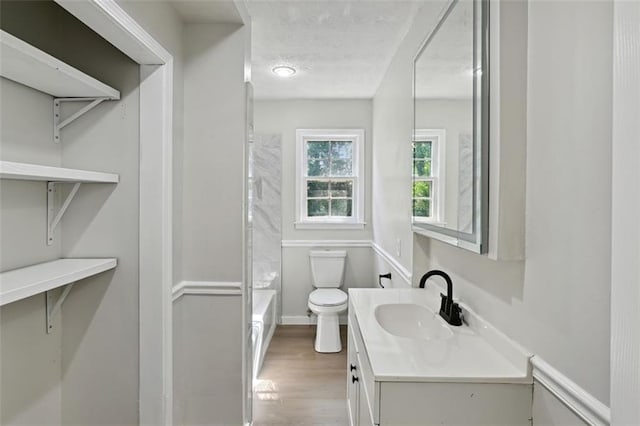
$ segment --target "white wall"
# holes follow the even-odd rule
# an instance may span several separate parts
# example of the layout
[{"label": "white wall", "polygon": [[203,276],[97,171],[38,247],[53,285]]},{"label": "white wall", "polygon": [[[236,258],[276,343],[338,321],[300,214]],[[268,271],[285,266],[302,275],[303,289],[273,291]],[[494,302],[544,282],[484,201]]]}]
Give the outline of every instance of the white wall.
[{"label": "white wall", "polygon": [[183,279],[198,281],[242,281],[242,237],[243,221],[242,208],[245,120],[244,77],[244,53],[245,33],[241,26],[236,24],[190,24],[185,27],[184,42],[185,68],[184,162],[183,193]]},{"label": "white wall", "polygon": [[[183,38],[184,72],[184,135],[181,208],[182,212],[182,281],[242,282],[243,183],[244,177],[245,122],[244,51],[246,39],[250,34],[248,28],[235,24],[185,24]],[[174,423],[183,425],[202,424],[240,424],[242,420],[242,304],[240,294],[224,296],[216,295],[186,295],[174,302]]]},{"label": "white wall", "polygon": [[242,406],[243,400],[241,374],[242,366],[242,304],[240,295],[184,295],[174,302],[175,322],[174,333],[176,376],[174,402],[174,425],[242,425]]},{"label": "white wall", "polygon": [[[371,151],[372,135],[371,100],[290,100],[278,101],[256,100],[254,104],[254,124],[255,132],[261,134],[282,134],[282,223],[282,240],[337,239],[371,239],[371,189],[369,184],[371,176]],[[295,131],[300,128],[312,129],[333,128],[361,128],[365,130],[365,230],[296,230],[293,224],[296,220],[295,197],[295,163],[295,146],[296,140]]]},{"label": "white wall", "polygon": [[[67,298],[50,334],[45,334],[45,295],[38,295],[2,308],[2,401],[2,424],[137,424],[138,420],[138,274],[138,110],[138,66],[52,2],[2,2],[2,27],[7,30],[121,91],[121,101],[104,103],[64,129],[61,144],[56,146],[52,139],[52,98],[3,80],[2,159],[117,172],[122,180],[118,185],[83,185],[63,219],[54,245],[47,248],[45,236],[46,185],[42,183],[3,182],[2,231],[3,251],[3,270],[59,257],[118,257],[119,263],[117,269],[78,283]],[[63,113],[69,113],[70,107],[63,107]]]},{"label": "white wall", "polygon": [[[529,2],[528,35],[528,126],[526,210],[527,262],[499,262],[420,236],[415,237],[413,271],[414,282],[429,269],[442,268],[453,276],[455,295],[507,334],[537,354],[604,403],[609,404],[609,327],[611,135],[612,4],[604,2],[535,2]],[[421,40],[433,25],[435,4],[426,4],[417,17],[413,26],[391,64],[374,100],[374,134],[373,181],[374,237],[376,242],[392,255],[395,238],[411,242],[410,215],[409,172],[409,168],[389,168],[386,163],[407,164],[410,160],[411,108],[411,62]],[[406,268],[412,268],[411,252],[394,258]]]},{"label": "white wall", "polygon": [[[372,219],[374,240],[383,250],[391,255],[402,268],[410,271],[412,267],[411,198],[411,147],[413,123],[413,112],[412,91],[413,74],[412,70],[413,58],[427,33],[435,24],[439,12],[446,2],[442,1],[425,3],[417,14],[412,27],[398,49],[373,99],[373,131],[372,182]],[[399,255],[397,245],[402,246]]]},{"label": "white wall", "polygon": [[[282,136],[282,236],[284,243],[282,261],[282,312],[285,322],[305,321],[307,316],[307,304],[308,294],[312,291],[310,266],[308,254],[314,245],[308,241],[339,240],[370,241],[372,236],[371,215],[371,157],[372,129],[371,100],[256,100],[254,104],[254,126],[256,134],[277,134]],[[365,230],[339,230],[331,229],[323,230],[295,229],[294,224],[296,220],[295,188],[296,176],[296,142],[295,131],[300,128],[314,129],[331,128],[361,128],[365,130]],[[371,252],[370,248],[352,247],[345,248],[339,244],[333,248],[347,250],[347,258],[344,289],[352,287],[369,287],[374,285]],[[304,240],[304,246],[291,246]]]}]

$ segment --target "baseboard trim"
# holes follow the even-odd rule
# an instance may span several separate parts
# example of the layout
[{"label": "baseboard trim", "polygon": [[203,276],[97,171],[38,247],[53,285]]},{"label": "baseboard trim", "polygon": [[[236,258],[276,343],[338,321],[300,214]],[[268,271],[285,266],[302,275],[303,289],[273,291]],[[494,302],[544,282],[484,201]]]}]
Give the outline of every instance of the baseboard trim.
[{"label": "baseboard trim", "polygon": [[370,248],[372,243],[370,240],[282,240],[280,245],[284,248],[299,247],[359,247]]},{"label": "baseboard trim", "polygon": [[395,270],[403,281],[409,286],[413,285],[412,284],[412,273],[405,268],[392,256],[379,245],[375,242],[371,242],[371,246],[374,252],[380,256],[395,269]]},{"label": "baseboard trim", "polygon": [[531,357],[534,380],[542,385],[557,398],[568,408],[588,424],[595,426],[606,426],[610,424],[610,409],[578,385],[538,356]]},{"label": "baseboard trim", "polygon": [[[317,323],[317,319],[316,315],[312,315],[308,316],[304,315],[298,316],[282,316],[281,321],[281,325],[314,325]],[[344,316],[340,316],[339,321],[341,325],[346,325],[348,322],[348,318],[345,314]]]},{"label": "baseboard trim", "polygon": [[182,281],[173,287],[172,292],[172,300],[174,302],[184,295],[242,295],[242,283],[238,282],[224,282],[202,281]]}]

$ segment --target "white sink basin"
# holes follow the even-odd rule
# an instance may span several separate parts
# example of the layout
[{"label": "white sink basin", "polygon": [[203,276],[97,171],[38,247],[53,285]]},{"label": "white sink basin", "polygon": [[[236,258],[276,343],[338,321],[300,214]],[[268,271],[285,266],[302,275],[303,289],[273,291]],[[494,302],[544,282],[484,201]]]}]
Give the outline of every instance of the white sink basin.
[{"label": "white sink basin", "polygon": [[448,339],[454,335],[449,327],[439,316],[423,306],[411,303],[396,303],[394,304],[384,304],[380,305],[375,308],[375,317],[378,323],[384,330],[393,335],[401,337],[426,340]]}]

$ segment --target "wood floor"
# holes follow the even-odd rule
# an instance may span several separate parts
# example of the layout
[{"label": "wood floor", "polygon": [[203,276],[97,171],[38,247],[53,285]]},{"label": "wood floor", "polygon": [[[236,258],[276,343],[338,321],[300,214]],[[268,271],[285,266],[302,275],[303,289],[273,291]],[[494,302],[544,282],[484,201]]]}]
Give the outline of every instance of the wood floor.
[{"label": "wood floor", "polygon": [[342,352],[333,354],[322,354],[314,351],[315,326],[278,326],[273,337],[264,361],[258,383],[254,388],[253,426],[305,426],[309,425],[320,426],[348,426],[346,394],[346,326],[341,326]]}]

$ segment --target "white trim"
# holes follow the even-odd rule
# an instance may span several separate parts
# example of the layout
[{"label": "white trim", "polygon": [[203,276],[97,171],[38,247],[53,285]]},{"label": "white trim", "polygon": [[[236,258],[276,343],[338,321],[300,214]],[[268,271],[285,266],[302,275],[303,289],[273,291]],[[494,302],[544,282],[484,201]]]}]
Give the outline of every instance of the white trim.
[{"label": "white trim", "polygon": [[54,0],[61,6],[72,14],[126,55],[139,64],[152,65],[163,65],[172,59],[172,55],[129,15],[119,6],[115,0],[88,0],[84,1],[72,0]]},{"label": "white trim", "polygon": [[610,412],[609,408],[538,356],[533,356],[531,359],[534,380],[541,384],[567,407],[588,424],[593,426],[610,425]]},{"label": "white trim", "polygon": [[300,247],[359,247],[372,248],[372,241],[368,240],[282,240],[281,245],[283,248]]},{"label": "white trim", "polygon": [[314,222],[309,221],[307,222],[295,222],[294,225],[296,229],[336,229],[352,229],[363,230],[366,224],[366,223],[353,222],[349,222],[341,221],[337,222],[326,221],[314,223]]},{"label": "white trim", "polygon": [[[360,229],[364,228],[365,206],[365,180],[366,176],[365,163],[365,129],[296,129],[296,136],[296,218],[295,227],[301,229],[325,229],[342,225],[354,225],[358,227],[353,229]],[[354,146],[352,162],[353,174],[350,178],[354,180],[354,184],[352,200],[352,217],[341,219],[333,218],[326,220],[318,218],[309,218],[305,216],[306,208],[306,188],[303,182],[306,178],[305,171],[307,162],[306,157],[305,140],[316,139],[343,139],[352,141]],[[306,223],[314,226],[305,228]]]},{"label": "white trim", "polygon": [[224,282],[202,281],[182,281],[172,288],[172,301],[174,302],[184,295],[222,295],[226,296],[231,295],[242,295],[242,282]]},{"label": "white trim", "polygon": [[408,270],[402,265],[392,256],[379,245],[374,241],[370,244],[374,252],[381,257],[390,265],[393,267],[400,277],[408,286],[412,286],[412,273]]},{"label": "white trim", "polygon": [[[313,325],[317,324],[317,317],[314,313],[309,315],[287,316],[282,316],[281,321],[281,325]],[[344,325],[348,324],[348,315],[339,315],[339,324]]]},{"label": "white trim", "polygon": [[165,49],[113,0],[55,0],[60,5],[93,30],[140,65],[140,152],[144,154],[140,156],[139,273],[139,356],[140,360],[139,379],[139,424],[144,425],[171,425],[173,421],[172,317],[172,183],[173,107],[173,56]]},{"label": "white trim", "polygon": [[612,145],[611,288],[611,305],[610,398],[612,423],[616,425],[640,425],[640,314],[640,269],[637,262],[640,257],[640,192],[637,185],[640,180],[640,148],[638,142],[640,131],[640,83],[638,79],[640,72],[640,2],[615,0],[613,4],[613,126]]}]

